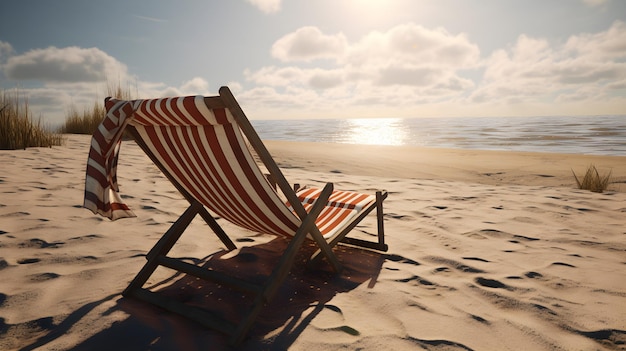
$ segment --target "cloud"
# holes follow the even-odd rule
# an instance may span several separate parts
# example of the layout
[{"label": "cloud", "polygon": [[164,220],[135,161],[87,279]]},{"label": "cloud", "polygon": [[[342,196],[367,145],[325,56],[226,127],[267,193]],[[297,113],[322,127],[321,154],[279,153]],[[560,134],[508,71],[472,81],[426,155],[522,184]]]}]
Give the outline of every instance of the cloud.
[{"label": "cloud", "polygon": [[[480,50],[463,34],[452,34],[441,28],[430,29],[410,23],[396,26],[384,32],[374,31],[351,43],[342,33],[326,34],[316,27],[303,27],[278,39],[272,47],[272,55],[281,61],[295,64],[287,67],[271,66],[263,67],[255,71],[245,70],[246,79],[259,85],[272,87],[277,95],[283,89],[311,89],[318,92],[318,98],[330,98],[337,101],[334,97],[353,99],[353,103],[379,101],[379,96],[400,94],[405,101],[416,101],[416,94],[422,99],[437,98],[462,94],[476,84],[460,75],[458,71],[477,69],[480,65]],[[296,64],[310,62],[316,59],[326,59],[330,67],[304,68]],[[293,97],[284,97],[282,101],[293,101]]]},{"label": "cloud", "polygon": [[590,34],[588,33],[577,35],[570,37],[565,45],[564,50],[571,52],[577,56],[584,57],[588,57],[594,60],[600,60],[626,58],[626,39],[626,23],[616,20],[608,30],[603,32]]},{"label": "cloud", "polygon": [[7,42],[1,41],[0,42],[0,64],[7,61],[10,56],[14,53],[14,50],[11,44]]},{"label": "cloud", "polygon": [[334,35],[325,35],[316,27],[309,26],[300,28],[294,32],[286,35],[276,41],[273,45],[271,50],[272,56],[284,62],[295,61],[302,61],[307,62],[315,59],[330,58],[338,58],[343,55],[347,45],[347,41],[344,35],[341,33]]},{"label": "cloud", "polygon": [[32,50],[20,55],[14,55],[12,47],[9,43],[0,41],[1,62],[6,61],[0,67],[4,76],[17,81],[34,81],[38,88],[20,88],[20,93],[28,98],[30,111],[36,116],[43,115],[47,122],[57,126],[63,123],[67,110],[73,108],[82,111],[101,101],[108,93],[111,82],[117,82],[123,90],[128,90],[133,98],[140,98],[191,95],[209,95],[209,84],[204,78],[196,77],[183,82],[178,86],[170,86],[164,83],[143,81],[128,74],[126,65],[99,49],[74,47],[62,48],[51,47],[44,49]]},{"label": "cloud", "polygon": [[411,23],[396,26],[385,32],[374,31],[365,36],[360,40],[349,47],[345,56],[342,61],[347,64],[358,65],[395,65],[399,64],[403,66],[446,66],[456,68],[474,67],[478,62],[480,52],[477,45],[470,42],[464,33],[453,35],[442,28],[430,29]]},{"label": "cloud", "polygon": [[[349,41],[342,33],[325,33],[316,27],[303,27],[278,39],[272,47],[272,55],[289,66],[274,65],[244,71],[245,78],[257,87],[242,94],[242,99],[261,109],[270,111],[263,118],[286,118],[285,111],[296,109],[300,118],[315,117],[344,117],[348,115],[371,116],[386,116],[392,109],[396,115],[415,116],[415,106],[436,104],[447,100],[452,104],[470,94],[476,84],[471,80],[462,76],[461,71],[480,69],[481,64],[480,51],[464,34],[452,34],[441,28],[430,29],[411,23],[391,27],[388,31],[373,31],[353,41]],[[325,59],[312,68],[311,61]]]},{"label": "cloud", "polygon": [[11,56],[3,66],[4,73],[8,78],[19,81],[32,80],[55,82],[97,82],[109,79],[115,79],[120,76],[125,77],[127,73],[127,67],[98,48],[88,48],[70,47],[62,48],[50,47],[45,49],[35,49],[20,55]]},{"label": "cloud", "polygon": [[181,90],[184,94],[205,95],[209,93],[209,83],[204,79],[200,77],[197,77],[185,82],[181,85]]},{"label": "cloud", "polygon": [[273,13],[280,11],[281,7],[281,0],[246,0],[251,4],[256,7],[263,12],[268,14]]},{"label": "cloud", "polygon": [[[278,39],[272,47],[272,55],[279,60],[279,64],[244,71],[245,79],[255,85],[254,94],[245,91],[243,97],[254,97],[257,107],[273,109],[270,118],[280,111],[296,108],[302,117],[307,117],[306,111],[318,111],[320,116],[344,117],[346,113],[374,116],[394,111],[395,115],[415,116],[421,110],[430,115],[494,115],[557,113],[564,114],[598,113],[599,109],[615,111],[624,103],[623,92],[626,80],[626,24],[618,20],[605,31],[572,35],[563,42],[551,42],[546,39],[523,34],[509,46],[495,51],[487,57],[482,57],[478,46],[465,33],[452,33],[443,28],[428,28],[412,23],[397,25],[385,31],[372,31],[350,42],[342,33],[325,33],[315,27],[303,27]],[[312,66],[312,61],[320,59],[325,60]],[[289,64],[281,67],[280,62]]]},{"label": "cloud", "polygon": [[602,99],[602,93],[609,90],[615,83],[626,79],[626,45],[623,40],[626,35],[626,24],[617,21],[607,31],[591,34],[583,34],[572,36],[562,45],[552,45],[546,40],[522,35],[511,48],[498,50],[487,60],[484,78],[480,87],[473,94],[471,98],[473,102],[516,101],[523,102],[544,100],[560,102]]}]

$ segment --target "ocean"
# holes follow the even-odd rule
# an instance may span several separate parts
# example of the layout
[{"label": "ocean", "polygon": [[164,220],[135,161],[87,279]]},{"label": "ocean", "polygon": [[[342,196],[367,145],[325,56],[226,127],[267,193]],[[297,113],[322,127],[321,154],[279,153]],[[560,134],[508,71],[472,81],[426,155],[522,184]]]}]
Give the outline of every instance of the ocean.
[{"label": "ocean", "polygon": [[253,120],[252,123],[262,139],[275,140],[357,144],[402,145],[441,148],[519,151],[626,156],[626,116],[556,116],[554,117],[462,117],[448,118],[390,118],[279,120]]}]

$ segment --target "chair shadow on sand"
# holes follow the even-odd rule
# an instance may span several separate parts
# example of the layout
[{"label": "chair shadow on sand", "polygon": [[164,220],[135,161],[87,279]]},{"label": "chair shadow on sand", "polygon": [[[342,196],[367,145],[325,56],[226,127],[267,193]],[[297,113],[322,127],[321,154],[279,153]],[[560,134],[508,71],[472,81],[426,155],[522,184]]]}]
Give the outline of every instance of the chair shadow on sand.
[{"label": "chair shadow on sand", "polygon": [[[219,350],[226,349],[249,350],[283,350],[289,348],[315,317],[325,309],[336,312],[342,312],[338,307],[328,304],[337,294],[348,292],[368,282],[367,289],[374,286],[387,255],[348,246],[337,246],[334,251],[344,267],[341,274],[335,273],[327,263],[323,262],[312,268],[306,268],[306,262],[315,248],[312,243],[305,243],[298,254],[296,263],[276,295],[260,314],[243,343],[236,348],[228,347],[228,336],[199,325],[178,315],[163,310],[158,307],[135,299],[122,298],[104,315],[120,311],[129,314],[127,318],[96,334],[76,346],[73,350],[187,350],[202,349]],[[151,286],[152,290],[235,321],[241,312],[251,307],[252,297],[233,289],[181,273],[177,273]],[[267,243],[241,248],[237,254],[231,257],[227,251],[220,251],[196,263],[217,270],[228,272],[234,276],[257,283],[269,274],[288,244],[288,240],[280,237]],[[345,325],[336,328],[353,336],[358,334],[357,330]]]}]

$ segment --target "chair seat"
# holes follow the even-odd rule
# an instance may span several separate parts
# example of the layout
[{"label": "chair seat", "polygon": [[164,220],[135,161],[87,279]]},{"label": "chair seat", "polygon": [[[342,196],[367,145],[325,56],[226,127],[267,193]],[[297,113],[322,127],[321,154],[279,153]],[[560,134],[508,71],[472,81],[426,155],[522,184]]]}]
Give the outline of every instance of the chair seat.
[{"label": "chair seat", "polygon": [[[347,191],[336,190],[332,192],[327,204],[317,219],[316,224],[325,239],[333,236],[346,225],[352,222],[355,217],[365,208],[376,202],[376,196]],[[322,190],[318,188],[306,188],[297,192],[296,195],[303,205],[307,213],[318,198]]]}]

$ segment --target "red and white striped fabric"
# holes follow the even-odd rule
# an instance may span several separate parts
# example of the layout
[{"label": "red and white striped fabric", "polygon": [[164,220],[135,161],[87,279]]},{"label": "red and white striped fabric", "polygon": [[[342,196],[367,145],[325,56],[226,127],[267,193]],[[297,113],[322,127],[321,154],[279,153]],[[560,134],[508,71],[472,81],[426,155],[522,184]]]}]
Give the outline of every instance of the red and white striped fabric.
[{"label": "red and white striped fabric", "polygon": [[[126,122],[133,125],[150,150],[175,180],[191,195],[214,213],[244,228],[257,232],[279,235],[294,235],[301,221],[276,193],[256,163],[236,122],[227,108],[208,108],[203,96],[184,97],[144,100],[137,100],[131,103],[111,99],[107,103],[107,116],[124,116],[128,121],[117,121],[122,129]],[[360,210],[374,202],[374,196],[336,190],[330,197],[328,206],[323,210],[316,223],[325,237],[332,236],[358,214]],[[121,202],[116,191],[107,196],[93,196],[93,191],[86,191],[85,203],[87,207],[89,193],[89,208],[93,211],[113,219],[134,216]],[[307,189],[297,194],[308,211],[319,194],[319,189]],[[115,168],[105,168],[111,190],[117,190],[114,175]],[[106,200],[111,198],[115,200],[108,205]],[[98,142],[97,147],[104,149]],[[117,157],[114,151],[111,157]],[[110,138],[116,142],[120,139]]]},{"label": "red and white striped fabric", "polygon": [[293,235],[299,226],[299,221],[283,203],[258,167],[246,145],[246,141],[229,111],[224,108],[208,109],[202,96],[192,97],[150,100],[141,101],[132,123],[148,146],[160,162],[184,189],[214,213],[240,226],[253,231],[281,235]]},{"label": "red and white striped fabric", "polygon": [[[331,237],[340,229],[349,223],[364,209],[376,202],[375,196],[353,192],[334,190],[328,201],[328,204],[318,217],[316,224],[325,238]],[[308,212],[323,190],[316,188],[306,188],[296,194]]]},{"label": "red and white striped fabric", "polygon": [[92,137],[86,172],[84,202],[83,206],[96,213],[114,220],[127,217],[135,217],[134,213],[123,203],[119,195],[116,176],[117,166],[117,160],[121,144],[121,138],[124,129],[132,117],[134,110],[132,102],[107,100],[105,104],[108,113]]}]

